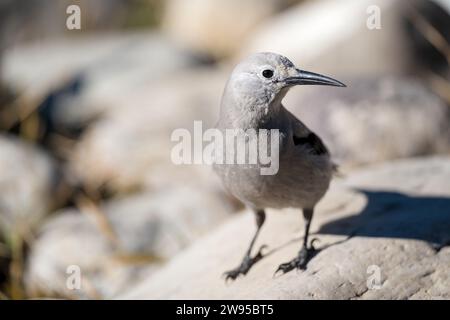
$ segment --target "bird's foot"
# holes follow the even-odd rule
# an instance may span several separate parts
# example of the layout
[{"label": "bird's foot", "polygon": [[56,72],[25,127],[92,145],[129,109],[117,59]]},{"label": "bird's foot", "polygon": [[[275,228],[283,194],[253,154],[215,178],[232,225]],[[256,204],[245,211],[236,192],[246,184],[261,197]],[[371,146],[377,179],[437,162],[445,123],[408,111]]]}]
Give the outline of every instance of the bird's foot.
[{"label": "bird's foot", "polygon": [[310,244],[309,248],[305,246],[301,249],[297,257],[290,261],[286,263],[281,264],[277,269],[274,274],[275,277],[278,273],[284,274],[294,269],[306,270],[307,265],[308,263],[314,256],[317,252],[313,245],[314,241],[318,239],[313,239]]},{"label": "bird's foot", "polygon": [[262,245],[255,256],[251,257],[249,255],[245,256],[243,260],[240,265],[236,268],[226,272],[223,274],[225,277],[225,281],[232,280],[234,280],[241,275],[246,275],[253,265],[263,258],[265,255],[262,254],[262,250],[266,248],[267,247],[266,245]]}]

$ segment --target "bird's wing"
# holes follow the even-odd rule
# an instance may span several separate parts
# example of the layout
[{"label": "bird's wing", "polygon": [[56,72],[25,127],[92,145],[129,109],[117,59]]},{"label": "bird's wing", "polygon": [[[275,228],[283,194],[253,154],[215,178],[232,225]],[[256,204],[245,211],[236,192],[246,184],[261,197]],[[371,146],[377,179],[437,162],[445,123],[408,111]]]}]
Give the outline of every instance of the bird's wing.
[{"label": "bird's wing", "polygon": [[311,154],[318,155],[329,155],[329,151],[321,139],[304,124],[290,112],[287,109],[286,111],[291,124],[292,132],[292,138],[295,146],[302,146],[309,150]]},{"label": "bird's wing", "polygon": [[312,154],[319,155],[328,155],[329,153],[328,149],[326,147],[322,141],[315,133],[311,132],[305,137],[299,137],[294,134],[293,136],[294,144],[297,145],[304,145],[310,149]]}]

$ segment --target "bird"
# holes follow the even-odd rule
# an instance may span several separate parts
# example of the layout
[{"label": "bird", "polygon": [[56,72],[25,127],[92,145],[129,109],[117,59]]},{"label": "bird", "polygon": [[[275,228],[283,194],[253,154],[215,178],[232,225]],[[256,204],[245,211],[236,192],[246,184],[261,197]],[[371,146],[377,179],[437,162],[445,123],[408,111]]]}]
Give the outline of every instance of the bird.
[{"label": "bird", "polygon": [[263,251],[266,245],[261,246],[256,253],[252,255],[253,248],[266,217],[266,209],[298,208],[302,210],[305,223],[302,247],[297,256],[288,262],[280,264],[275,273],[286,273],[294,269],[305,270],[309,260],[314,256],[314,247],[312,242],[308,243],[309,230],[315,207],[326,192],[337,167],[331,158],[330,153],[321,139],[300,120],[283,106],[282,101],[290,88],[299,85],[319,85],[341,87],[347,87],[343,83],[330,77],[297,68],[289,59],[282,55],[270,52],[259,52],[250,55],[235,66],[225,86],[220,105],[219,119],[215,128],[223,132],[229,129],[233,130],[264,129],[268,130],[277,129],[279,133],[279,168],[275,175],[261,175],[260,164],[253,165],[214,163],[213,168],[220,178],[225,188],[255,214],[256,222],[256,230],[241,262],[236,268],[224,273],[226,280],[234,280],[240,276],[245,276],[255,263],[263,258]]}]

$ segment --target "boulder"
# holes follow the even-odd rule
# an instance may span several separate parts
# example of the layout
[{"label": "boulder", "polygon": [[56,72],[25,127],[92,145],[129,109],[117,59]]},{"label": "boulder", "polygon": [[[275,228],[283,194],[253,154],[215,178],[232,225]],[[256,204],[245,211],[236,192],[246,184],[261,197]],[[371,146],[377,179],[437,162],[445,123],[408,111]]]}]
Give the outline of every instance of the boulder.
[{"label": "boulder", "polygon": [[199,240],[193,245],[170,261],[163,269],[118,297],[128,299],[450,299],[450,249],[447,245],[450,239],[450,157],[433,157],[402,160],[371,166],[358,170],[335,182],[325,197],[318,205],[312,224],[312,238],[319,238],[315,245],[318,252],[309,263],[306,271],[292,271],[284,275],[272,277],[278,265],[294,258],[300,248],[303,223],[299,210],[292,209],[280,211],[268,210],[268,217],[255,246],[267,244],[266,255],[247,275],[227,284],[221,276],[223,272],[237,266],[247,247],[255,228],[254,218],[250,212],[245,212]]},{"label": "boulder", "polygon": [[[169,259],[201,235],[212,229],[227,217],[229,209],[218,196],[205,198],[205,190],[193,190],[179,185],[179,188],[163,189],[157,192],[146,192],[110,201],[98,207],[88,202],[80,205],[80,209],[65,209],[57,213],[42,226],[37,239],[32,245],[26,268],[25,281],[29,295],[33,297],[39,296],[73,298],[108,298],[118,294],[136,282],[148,277],[160,266],[162,262]],[[80,269],[81,277],[81,288],[77,290],[67,286],[70,271],[73,266]]]},{"label": "boulder", "polygon": [[52,195],[54,194],[57,182],[55,164],[53,160],[46,154],[42,150],[15,137],[2,134],[0,138],[0,228],[7,236],[28,233],[51,210],[52,204]]}]

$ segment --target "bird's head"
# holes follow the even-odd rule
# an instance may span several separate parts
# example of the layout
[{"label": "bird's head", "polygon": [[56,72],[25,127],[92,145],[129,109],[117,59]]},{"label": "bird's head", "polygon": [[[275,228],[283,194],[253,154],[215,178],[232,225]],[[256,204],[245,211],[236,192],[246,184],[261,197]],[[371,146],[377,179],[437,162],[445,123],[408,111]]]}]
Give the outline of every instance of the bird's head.
[{"label": "bird's head", "polygon": [[302,70],[298,68],[287,58],[279,54],[267,52],[263,52],[254,54],[242,61],[236,66],[231,75],[227,85],[226,93],[233,95],[234,100],[246,102],[249,105],[267,105],[276,102],[281,102],[281,100],[290,88],[297,85],[325,85],[330,86],[345,87],[344,83],[326,76],[315,73]]}]

